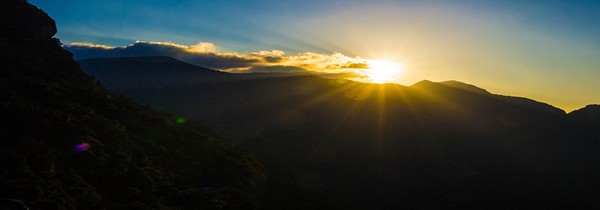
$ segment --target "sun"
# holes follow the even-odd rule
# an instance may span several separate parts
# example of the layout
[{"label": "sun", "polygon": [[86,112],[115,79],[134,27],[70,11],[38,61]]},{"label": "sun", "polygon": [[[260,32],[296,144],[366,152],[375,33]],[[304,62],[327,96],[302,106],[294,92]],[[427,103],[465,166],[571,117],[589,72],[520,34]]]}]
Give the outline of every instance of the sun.
[{"label": "sun", "polygon": [[367,63],[369,67],[360,73],[364,76],[363,80],[367,82],[382,84],[387,83],[398,83],[402,72],[402,66],[392,61],[387,60],[385,61],[373,60],[369,60]]}]

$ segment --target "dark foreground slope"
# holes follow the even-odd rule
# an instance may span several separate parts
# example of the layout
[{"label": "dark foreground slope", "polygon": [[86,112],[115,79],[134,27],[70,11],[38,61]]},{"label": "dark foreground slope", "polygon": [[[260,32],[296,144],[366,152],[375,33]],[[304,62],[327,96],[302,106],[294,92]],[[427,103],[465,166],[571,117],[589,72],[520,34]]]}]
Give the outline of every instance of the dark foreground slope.
[{"label": "dark foreground slope", "polygon": [[178,123],[173,116],[157,112],[106,91],[96,81],[84,74],[68,52],[61,49],[57,40],[52,38],[56,31],[53,20],[40,10],[23,0],[5,0],[0,3],[1,22],[0,45],[0,152],[0,198],[22,200],[33,209],[157,209],[161,208],[206,209],[248,209],[254,206],[260,194],[260,184],[264,177],[259,164],[247,154],[221,141],[201,126],[188,123]]},{"label": "dark foreground slope", "polygon": [[[598,106],[590,106],[570,114],[549,105],[524,98],[495,95],[474,86],[455,81],[441,82],[422,81],[409,87],[394,84],[378,85],[309,76],[269,77],[223,81],[213,84],[203,83],[187,84],[173,83],[156,87],[120,89],[116,86],[108,87],[148,105],[206,121],[234,141],[249,149],[263,160],[269,173],[263,207],[269,209],[395,209],[496,208],[500,209],[531,208],[590,208],[599,206],[600,168],[600,127]],[[125,69],[117,65],[107,69],[84,64],[85,68],[114,73]],[[136,82],[138,77],[130,77],[129,82]],[[168,68],[163,71],[175,71]]]}]

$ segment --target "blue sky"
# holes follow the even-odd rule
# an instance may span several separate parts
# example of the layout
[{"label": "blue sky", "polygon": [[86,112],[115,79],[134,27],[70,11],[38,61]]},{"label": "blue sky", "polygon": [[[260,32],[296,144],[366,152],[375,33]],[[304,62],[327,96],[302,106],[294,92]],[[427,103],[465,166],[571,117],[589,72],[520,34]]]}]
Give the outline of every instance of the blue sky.
[{"label": "blue sky", "polygon": [[335,52],[348,56],[379,60],[394,60],[406,68],[399,83],[409,85],[423,79],[439,81],[452,79],[474,84],[497,93],[523,96],[550,103],[568,110],[592,103],[600,103],[600,38],[600,1],[499,1],[387,1],[383,0],[367,1],[316,0],[290,1],[253,1],[233,0],[229,1],[165,0],[133,0],[129,1],[109,0],[29,0],[44,10],[57,21],[59,32],[57,36],[66,44],[73,42],[85,42],[114,46],[127,46],[138,40],[175,43],[183,45],[193,45],[200,42],[209,42],[217,46],[219,52],[249,53],[264,50],[282,50],[288,55],[309,52],[330,55]]},{"label": "blue sky", "polygon": [[[183,44],[191,44],[201,41],[208,41],[218,43],[234,50],[256,50],[268,48],[288,48],[299,51],[335,51],[340,49],[320,49],[316,46],[310,46],[310,40],[297,40],[287,36],[277,29],[286,28],[286,24],[300,21],[308,17],[319,16],[355,9],[360,13],[360,8],[384,7],[408,7],[419,5],[423,8],[449,8],[462,11],[496,15],[500,17],[508,16],[516,21],[534,28],[570,38],[580,38],[587,39],[597,46],[599,44],[600,30],[598,22],[600,20],[599,5],[593,1],[470,1],[345,1],[338,0],[322,1],[315,0],[291,1],[248,1],[240,0],[218,1],[174,0],[90,0],[86,1],[72,0],[55,1],[51,0],[31,0],[31,2],[48,12],[57,22],[60,29],[58,36],[66,42],[84,41],[95,42],[110,45],[124,45],[136,40],[161,41],[170,41]],[[392,24],[394,20],[385,20]],[[363,15],[357,12],[356,17]]]}]

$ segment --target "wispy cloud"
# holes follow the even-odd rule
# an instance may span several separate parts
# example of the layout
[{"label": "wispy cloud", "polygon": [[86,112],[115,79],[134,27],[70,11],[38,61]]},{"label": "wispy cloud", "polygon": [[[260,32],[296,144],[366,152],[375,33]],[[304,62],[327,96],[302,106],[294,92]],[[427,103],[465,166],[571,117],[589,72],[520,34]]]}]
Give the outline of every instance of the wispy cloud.
[{"label": "wispy cloud", "polygon": [[135,43],[125,46],[109,46],[97,44],[77,42],[62,46],[67,50],[73,53],[76,60],[101,57],[105,58],[116,57],[149,56],[167,56],[172,57],[197,65],[228,72],[242,73],[249,72],[301,72],[306,71],[320,73],[345,73],[361,71],[368,68],[368,60],[358,57],[352,57],[346,56],[340,53],[324,54],[310,52],[306,52],[293,55],[287,55],[284,51],[278,50],[267,50],[247,53],[229,52],[220,52],[218,46],[212,43],[206,42],[202,42],[192,45],[185,45],[168,42],[135,41]]}]

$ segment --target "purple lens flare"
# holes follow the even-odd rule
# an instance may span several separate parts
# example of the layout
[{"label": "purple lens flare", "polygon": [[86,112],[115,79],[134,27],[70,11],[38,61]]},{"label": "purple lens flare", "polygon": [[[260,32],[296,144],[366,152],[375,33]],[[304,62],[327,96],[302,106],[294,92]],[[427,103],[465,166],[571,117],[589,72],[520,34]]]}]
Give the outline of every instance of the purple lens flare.
[{"label": "purple lens flare", "polygon": [[83,152],[89,150],[91,146],[90,144],[86,143],[82,143],[77,145],[74,147],[75,150],[79,152]]}]

